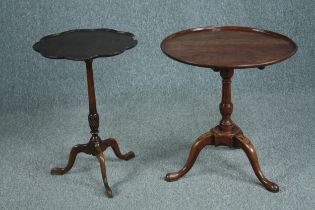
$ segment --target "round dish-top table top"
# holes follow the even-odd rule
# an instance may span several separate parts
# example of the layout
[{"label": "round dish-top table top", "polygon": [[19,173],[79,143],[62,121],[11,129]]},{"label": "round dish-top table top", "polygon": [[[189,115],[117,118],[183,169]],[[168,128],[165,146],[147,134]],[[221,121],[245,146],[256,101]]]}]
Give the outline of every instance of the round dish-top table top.
[{"label": "round dish-top table top", "polygon": [[175,33],[165,38],[161,44],[161,48],[164,53],[175,60],[189,64],[198,66],[214,68],[241,68],[262,67],[282,61],[290,57],[296,52],[297,48],[296,44],[290,39],[283,35],[269,31],[254,28],[231,26],[225,26],[221,27],[210,27],[190,29]]},{"label": "round dish-top table top", "polygon": [[33,45],[33,49],[38,52],[45,57],[49,58],[58,59],[83,60],[87,60],[99,57],[107,57],[117,55],[137,45],[137,41],[132,33],[126,32],[117,31],[112,29],[78,29],[76,30],[72,30],[56,34],[49,35],[44,37],[38,42]]}]

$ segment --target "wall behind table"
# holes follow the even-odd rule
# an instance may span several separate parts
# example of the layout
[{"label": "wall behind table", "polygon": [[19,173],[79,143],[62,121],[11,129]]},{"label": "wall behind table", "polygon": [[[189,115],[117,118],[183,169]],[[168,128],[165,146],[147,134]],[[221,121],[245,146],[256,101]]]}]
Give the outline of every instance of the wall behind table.
[{"label": "wall behind table", "polygon": [[0,109],[7,112],[21,110],[46,109],[71,106],[86,105],[87,95],[86,90],[85,63],[61,60],[47,60],[32,50],[32,45],[43,36],[49,34],[77,28],[95,28],[104,27],[133,32],[137,37],[139,42],[137,47],[117,57],[98,59],[94,61],[96,91],[98,103],[103,103],[109,100],[113,103],[170,100],[184,100],[192,97],[201,98],[209,98],[209,93],[217,95],[220,88],[219,76],[213,72],[205,69],[185,65],[171,60],[162,53],[159,46],[163,38],[171,33],[187,28],[212,25],[241,25],[267,29],[275,31],[291,37],[299,47],[297,54],[291,59],[279,64],[267,67],[265,71],[252,71],[242,70],[235,74],[234,84],[234,94],[267,94],[271,92],[278,92],[282,94],[294,91],[307,91],[315,87],[314,54],[315,32],[314,19],[315,4],[313,0],[275,0],[271,1],[229,0],[169,1],[147,0],[114,0],[110,1],[100,0],[57,0],[53,1],[45,0],[38,1],[32,0],[19,1],[15,0],[0,1],[0,19],[1,23],[0,40],[1,51],[0,64],[1,71],[0,84]]}]

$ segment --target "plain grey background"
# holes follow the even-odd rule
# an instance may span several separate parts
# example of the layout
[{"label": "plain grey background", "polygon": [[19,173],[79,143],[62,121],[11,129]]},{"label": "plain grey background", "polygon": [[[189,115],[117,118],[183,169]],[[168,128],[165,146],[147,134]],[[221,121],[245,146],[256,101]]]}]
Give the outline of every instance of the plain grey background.
[{"label": "plain grey background", "polygon": [[[314,152],[315,116],[314,112],[315,66],[314,58],[315,4],[313,0],[272,0],[268,1],[232,0],[159,0],[115,0],[109,1],[93,0],[39,0],[1,0],[0,5],[0,43],[1,49],[0,114],[0,209],[9,209],[166,209],[314,209]],[[210,70],[186,65],[167,58],[161,51],[159,46],[164,37],[174,32],[188,28],[220,25],[237,25],[261,28],[281,33],[293,39],[298,44],[298,51],[291,59],[268,67],[262,72],[256,69],[236,70],[233,82],[234,121],[240,126],[256,147],[262,168],[267,177],[280,185],[280,192],[276,194],[268,192],[259,184],[244,153],[239,150],[231,150],[225,147],[209,147],[201,153],[194,167],[182,180],[172,183],[163,182],[163,176],[168,172],[179,169],[186,160],[192,142],[199,135],[217,124],[220,118],[218,107],[221,91],[220,75]],[[49,60],[32,51],[32,45],[44,35],[78,28],[111,28],[134,33],[139,41],[136,47],[116,57],[95,59],[94,72],[97,101],[100,118],[100,133],[103,138],[116,137],[123,151],[132,150],[136,153],[136,158],[128,162],[118,161],[110,150],[106,152],[108,179],[114,193],[114,199],[105,198],[99,166],[97,159],[80,154],[71,173],[61,177],[49,176],[50,167],[66,164],[71,145],[88,142],[89,137],[85,63],[63,60]]]}]

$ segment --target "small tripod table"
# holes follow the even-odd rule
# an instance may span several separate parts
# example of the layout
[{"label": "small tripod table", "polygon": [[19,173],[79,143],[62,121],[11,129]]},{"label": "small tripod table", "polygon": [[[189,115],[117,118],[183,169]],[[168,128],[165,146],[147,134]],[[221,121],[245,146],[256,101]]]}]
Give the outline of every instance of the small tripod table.
[{"label": "small tripod table", "polygon": [[269,31],[244,27],[226,26],[224,27],[212,27],[189,29],[175,33],[165,38],[161,44],[162,51],[171,58],[184,63],[197,66],[212,68],[215,72],[219,72],[222,79],[222,100],[219,107],[222,118],[218,126],[203,134],[193,144],[186,164],[177,172],[166,174],[165,181],[173,181],[177,180],[186,174],[192,167],[202,149],[207,145],[226,145],[232,148],[239,148],[243,149],[247,156],[257,177],[267,190],[278,193],[279,189],[278,185],[268,180],[263,174],[260,168],[255,149],[248,138],[244,135],[241,129],[231,120],[231,116],[233,109],[233,105],[231,99],[231,79],[235,69],[251,68],[256,67],[263,70],[265,66],[282,61],[290,57],[296,52],[297,48],[296,44],[289,38],[280,34]]},{"label": "small tripod table", "polygon": [[72,147],[67,165],[63,168],[54,168],[50,171],[52,175],[62,175],[68,172],[72,167],[78,153],[84,153],[95,156],[99,159],[104,186],[108,197],[112,197],[112,191],[108,185],[106,173],[105,160],[103,153],[108,147],[112,148],[117,157],[124,160],[128,160],[135,157],[134,153],[130,151],[126,154],[122,154],[116,140],[111,138],[102,141],[98,134],[99,132],[99,116],[97,112],[96,105],[92,64],[93,59],[99,57],[108,57],[117,55],[137,45],[137,41],[132,33],[122,32],[110,29],[78,29],[51,35],[44,37],[38,42],[33,45],[33,49],[38,52],[44,57],[56,59],[67,59],[79,61],[85,61],[87,72],[88,98],[89,98],[89,112],[88,119],[91,132],[91,138],[87,144],[79,144]]}]

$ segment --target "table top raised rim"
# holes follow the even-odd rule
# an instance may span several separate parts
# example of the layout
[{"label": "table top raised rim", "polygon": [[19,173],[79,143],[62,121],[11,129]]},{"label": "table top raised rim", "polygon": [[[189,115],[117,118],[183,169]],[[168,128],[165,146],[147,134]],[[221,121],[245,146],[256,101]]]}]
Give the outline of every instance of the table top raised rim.
[{"label": "table top raised rim", "polygon": [[[279,33],[263,29],[254,28],[250,27],[236,26],[207,26],[205,27],[199,27],[182,30],[169,35],[163,39],[163,40],[160,45],[160,47],[163,53],[172,59],[173,59],[182,63],[183,63],[195,66],[211,68],[216,69],[226,69],[230,68],[239,69],[251,68],[262,67],[273,64],[278,63],[285,60],[289,58],[295,54],[298,48],[296,44],[293,40],[286,36]],[[165,46],[168,41],[179,36],[199,31],[203,31],[205,30],[223,30],[242,31],[246,31],[256,33],[265,34],[269,36],[278,37],[289,42],[294,46],[294,50],[286,56],[280,59],[271,60],[267,62],[262,63],[253,65],[246,65],[228,66],[230,65],[219,66],[208,64],[202,64],[194,63],[179,59],[171,55],[165,50]]]},{"label": "table top raised rim", "polygon": [[[103,57],[110,57],[118,55],[129,49],[130,49],[136,46],[138,42],[135,35],[129,32],[119,31],[114,29],[104,28],[84,29],[73,29],[61,32],[48,35],[47,35],[43,37],[32,46],[33,50],[39,53],[44,57],[51,59],[63,59],[77,61],[91,60],[96,58]],[[113,33],[129,35],[133,40],[134,41],[133,45],[128,46],[118,51],[113,52],[109,54],[97,54],[90,56],[87,58],[77,58],[69,56],[49,56],[44,54],[38,49],[35,47],[38,45],[42,42],[50,38],[59,36],[64,34],[78,32],[83,32],[86,31],[92,31],[90,32],[96,31],[100,31],[113,32]]]}]

